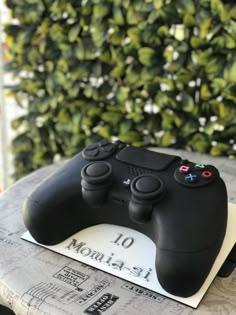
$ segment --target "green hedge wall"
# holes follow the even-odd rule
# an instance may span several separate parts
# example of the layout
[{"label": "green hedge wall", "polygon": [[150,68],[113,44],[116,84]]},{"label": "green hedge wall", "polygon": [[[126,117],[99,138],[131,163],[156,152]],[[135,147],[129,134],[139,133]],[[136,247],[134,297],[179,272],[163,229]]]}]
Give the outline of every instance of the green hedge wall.
[{"label": "green hedge wall", "polygon": [[17,134],[13,144],[17,177],[64,157],[70,157],[82,149],[85,145],[101,138],[113,139],[117,137],[124,141],[137,146],[158,146],[184,148],[212,154],[236,157],[236,1],[210,0],[69,0],[5,0],[15,19],[5,28],[10,48],[11,62],[5,67],[13,71],[19,79],[19,84],[13,87],[13,92],[17,102],[25,111],[25,115],[13,121],[12,125]]}]

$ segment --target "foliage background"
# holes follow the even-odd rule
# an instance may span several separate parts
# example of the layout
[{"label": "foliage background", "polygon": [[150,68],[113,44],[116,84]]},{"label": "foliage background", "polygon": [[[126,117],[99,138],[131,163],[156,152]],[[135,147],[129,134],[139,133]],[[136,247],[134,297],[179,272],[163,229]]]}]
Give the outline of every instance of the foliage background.
[{"label": "foliage background", "polygon": [[19,177],[37,168],[65,157],[71,157],[87,144],[96,141],[101,137],[109,139],[119,138],[128,143],[139,146],[160,146],[190,149],[215,155],[225,155],[236,157],[236,5],[235,1],[211,0],[71,0],[6,0],[7,6],[11,9],[13,20],[5,29],[8,39],[11,62],[6,65],[6,69],[13,71],[19,79],[19,83],[12,91],[19,106],[25,109],[25,115],[14,120],[12,124],[17,133],[13,143],[16,172],[15,176]]}]

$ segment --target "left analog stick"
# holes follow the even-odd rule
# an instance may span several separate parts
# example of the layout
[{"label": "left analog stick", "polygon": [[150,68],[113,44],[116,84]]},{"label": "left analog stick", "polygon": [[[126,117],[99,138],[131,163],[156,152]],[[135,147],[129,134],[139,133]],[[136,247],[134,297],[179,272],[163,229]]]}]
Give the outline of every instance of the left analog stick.
[{"label": "left analog stick", "polygon": [[99,207],[105,200],[106,195],[108,191],[108,189],[111,184],[112,167],[109,163],[102,161],[93,162],[88,164],[84,166],[81,172],[82,181],[81,182],[83,199],[92,207]]},{"label": "left analog stick", "polygon": [[104,183],[110,179],[112,171],[111,165],[109,163],[101,161],[96,161],[98,162],[94,162],[90,163],[83,167],[83,168],[81,171],[81,175],[83,180],[85,180],[88,184],[92,184],[96,185],[97,184]]}]

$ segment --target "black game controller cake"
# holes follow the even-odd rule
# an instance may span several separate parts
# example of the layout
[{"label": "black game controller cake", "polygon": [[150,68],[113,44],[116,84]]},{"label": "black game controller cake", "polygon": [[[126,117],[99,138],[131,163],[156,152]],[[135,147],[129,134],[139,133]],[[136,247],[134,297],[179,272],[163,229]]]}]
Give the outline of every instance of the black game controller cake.
[{"label": "black game controller cake", "polygon": [[[40,184],[27,198],[24,205],[23,215],[25,224],[36,241],[45,245],[54,245],[64,240],[73,234],[85,228],[99,224],[114,224],[134,229],[148,236],[156,245],[156,270],[159,282],[166,291],[172,294],[183,297],[189,297],[199,290],[209,273],[222,246],[227,226],[227,193],[225,185],[218,172],[214,166],[191,162],[176,156],[153,152],[140,148],[129,146],[119,141],[111,143],[103,139],[101,142],[92,144],[87,147]],[[145,255],[145,247],[141,249]]]}]

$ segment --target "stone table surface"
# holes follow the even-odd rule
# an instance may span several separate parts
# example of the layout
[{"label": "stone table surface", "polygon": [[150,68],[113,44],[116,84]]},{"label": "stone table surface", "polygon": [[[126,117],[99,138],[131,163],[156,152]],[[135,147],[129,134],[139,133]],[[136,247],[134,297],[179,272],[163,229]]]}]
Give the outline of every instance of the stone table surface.
[{"label": "stone table surface", "polygon": [[[203,314],[230,315],[236,314],[236,270],[227,278],[216,277],[199,306],[196,310],[147,290],[142,289],[133,285],[133,290],[125,290],[126,281],[115,277],[76,261],[25,241],[20,238],[26,230],[22,220],[22,205],[24,200],[34,187],[46,177],[54,172],[61,165],[51,165],[29,175],[16,183],[0,195],[0,304],[6,305],[17,314],[27,315],[40,314],[51,314],[55,315],[66,314],[98,314],[94,312],[84,312],[90,305],[105,293],[113,294],[119,297],[118,301],[105,311],[105,315],[121,315],[126,314],[130,315],[147,314],[152,315],[156,314],[171,315],[175,314],[186,315],[192,314],[197,315]],[[215,165],[220,171],[222,177],[226,183],[228,191],[229,202],[236,203],[236,161],[225,158],[216,158],[201,154],[167,149],[158,149],[158,151],[177,155],[195,162]],[[71,268],[79,278],[87,275],[87,279],[78,291],[71,284],[59,280],[55,275],[64,268]],[[88,296],[83,300],[80,296]]]}]

